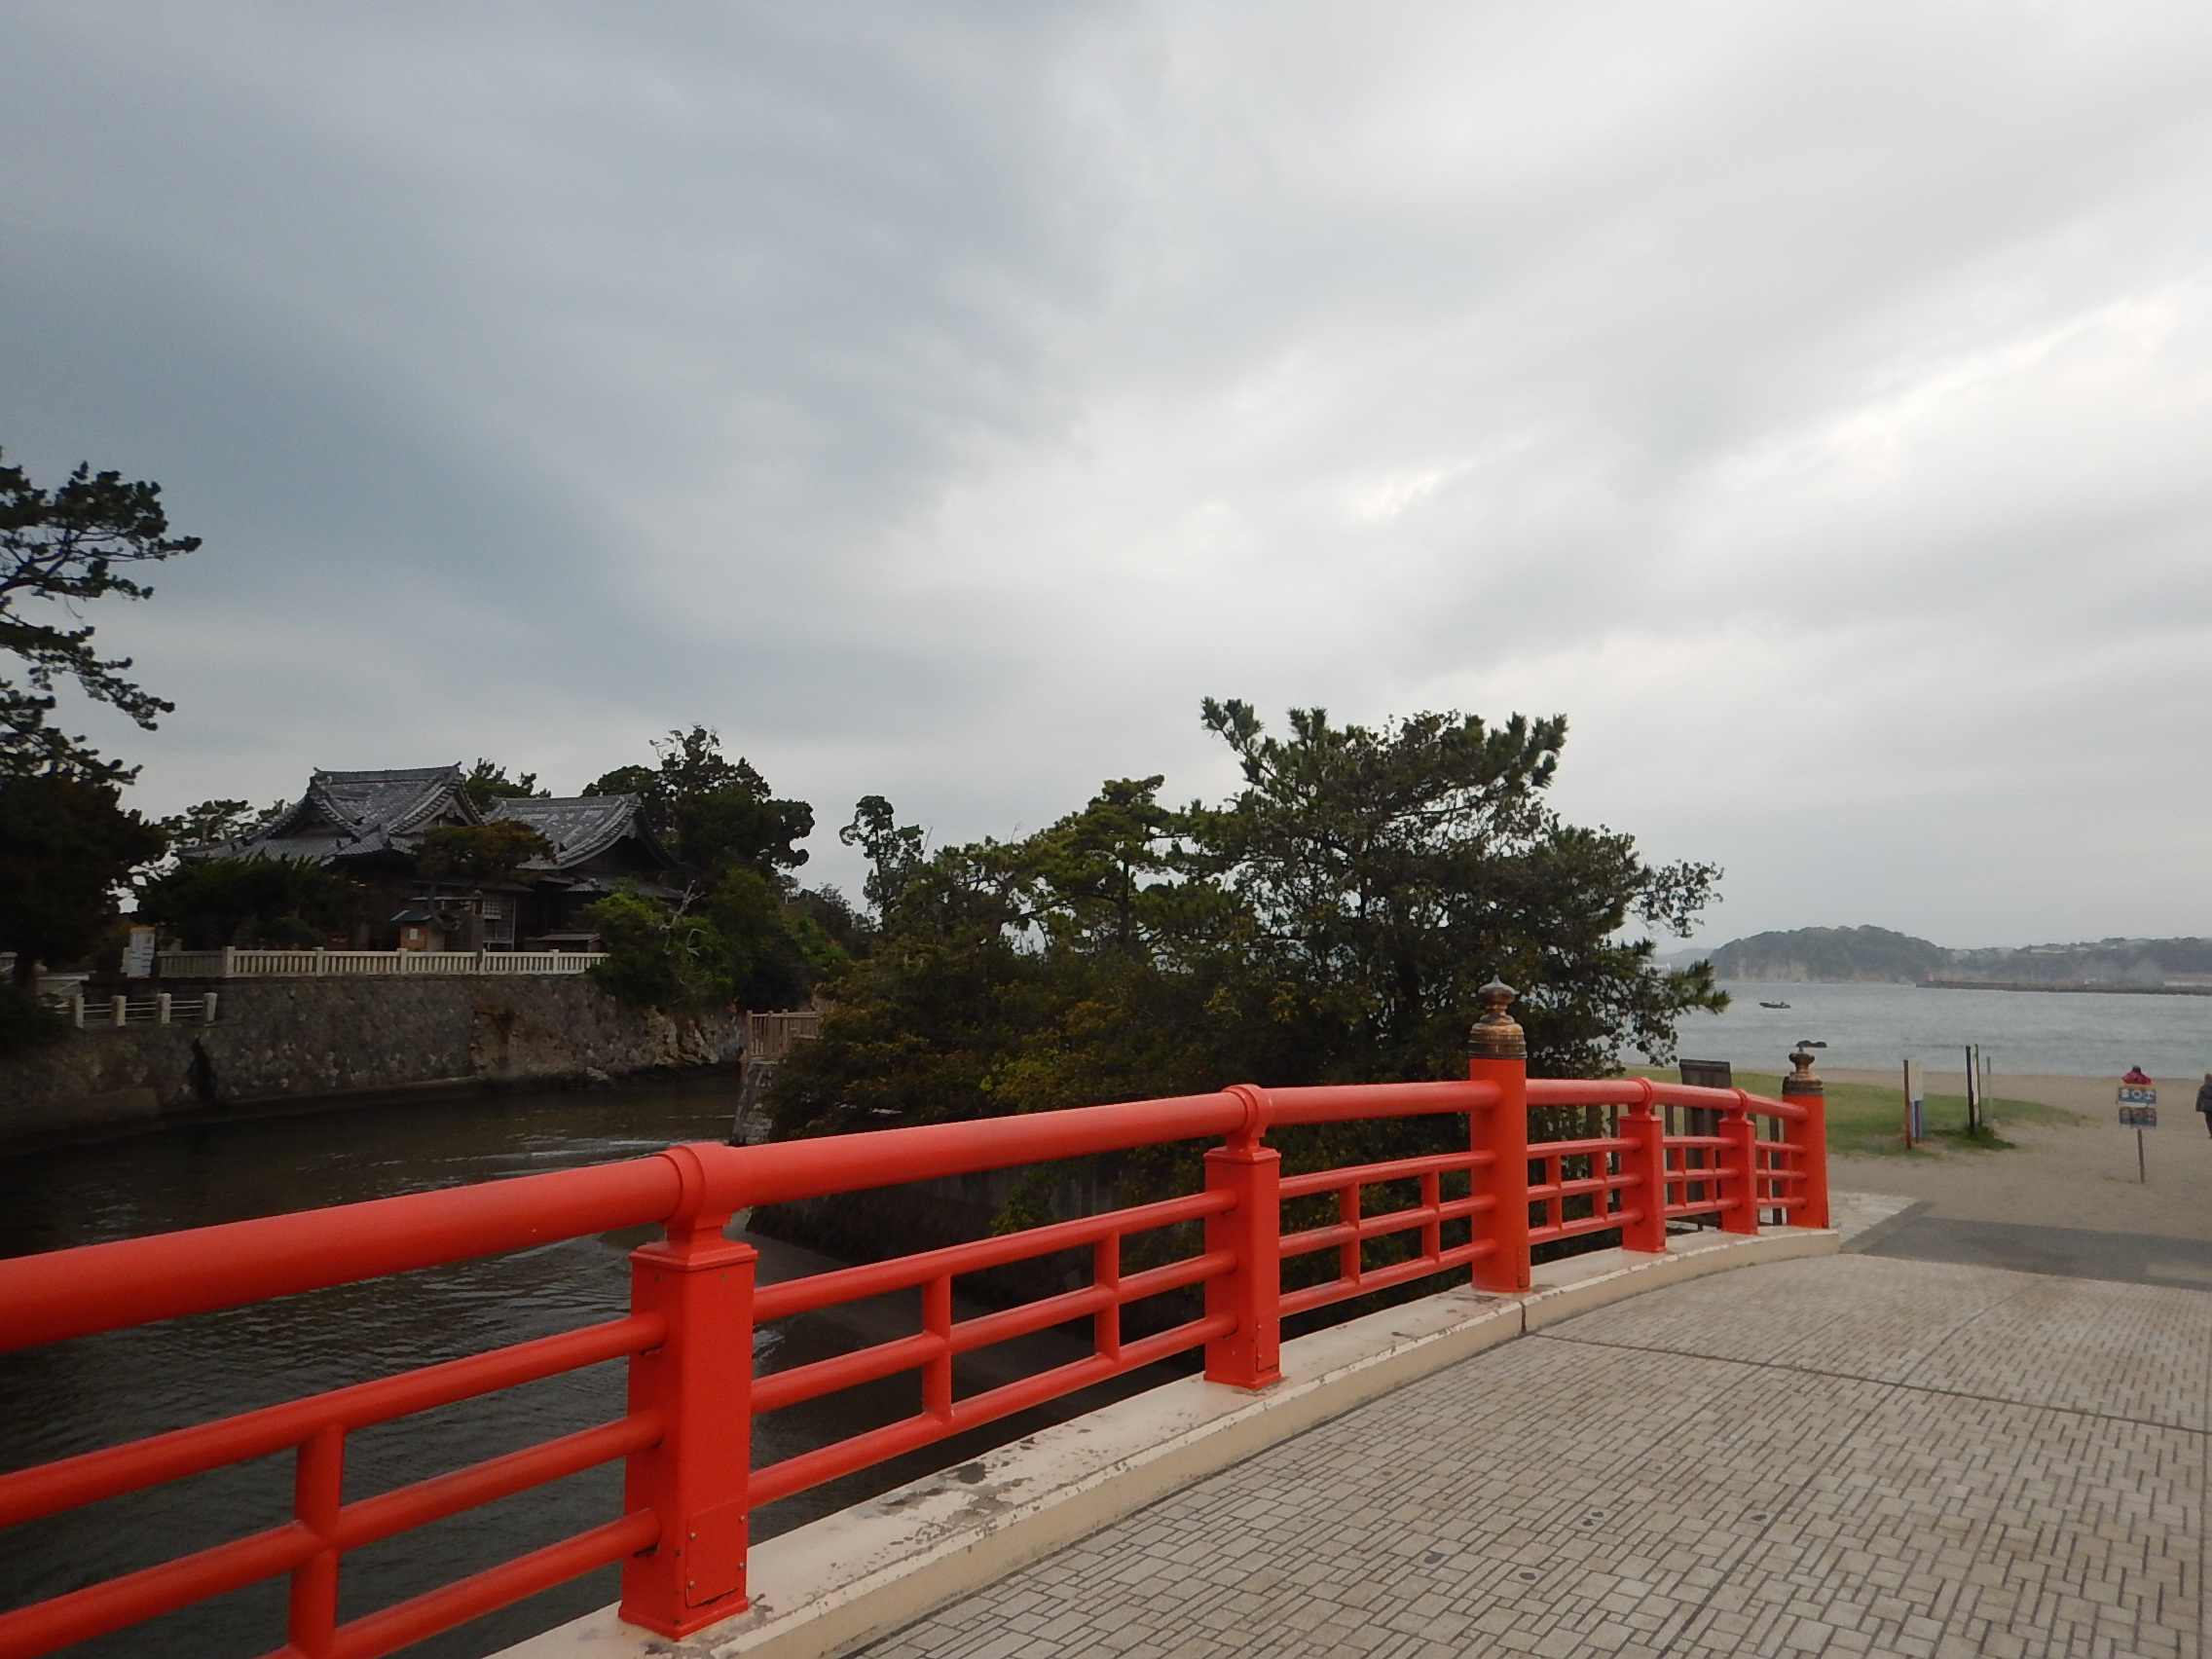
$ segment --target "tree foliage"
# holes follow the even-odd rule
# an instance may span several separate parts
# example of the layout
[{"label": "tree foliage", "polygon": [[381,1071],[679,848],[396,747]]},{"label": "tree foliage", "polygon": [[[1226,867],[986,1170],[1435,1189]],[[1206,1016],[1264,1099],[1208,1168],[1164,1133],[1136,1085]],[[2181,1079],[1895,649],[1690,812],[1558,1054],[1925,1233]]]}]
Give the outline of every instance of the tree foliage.
[{"label": "tree foliage", "polygon": [[1682,1012],[1722,1004],[1706,969],[1671,974],[1654,964],[1651,931],[1686,933],[1718,875],[1709,865],[1647,866],[1628,835],[1564,824],[1545,799],[1566,735],[1565,721],[1424,714],[1378,729],[1332,723],[1323,710],[1293,711],[1287,735],[1270,736],[1248,704],[1206,702],[1201,718],[1237,758],[1245,787],[1229,802],[1173,809],[1159,800],[1160,777],[1111,781],[1082,809],[1025,839],[926,850],[880,796],[863,802],[844,837],[869,853],[881,937],[830,979],[824,1035],[780,1068],[769,1102],[779,1135],[805,1134],[1209,1089],[1239,1078],[1273,1085],[1427,1078],[1459,1074],[1481,984],[1498,973],[1520,987],[1534,1070],[1558,1075],[1607,1071],[1622,1045],[1664,1057]]},{"label": "tree foliage", "polygon": [[819,920],[770,878],[753,869],[735,868],[703,898],[673,906],[626,887],[583,909],[582,919],[602,936],[608,957],[590,972],[616,1000],[679,1014],[694,1014],[719,1009],[772,1010],[799,1007],[825,973],[843,963],[844,950]]},{"label": "tree foliage", "polygon": [[654,766],[620,766],[583,787],[587,795],[637,794],[645,824],[681,861],[696,884],[710,888],[732,868],[752,869],[768,876],[806,864],[806,849],[793,845],[814,831],[814,808],[802,800],[780,800],[749,759],[722,755],[720,734],[697,724],[688,731],[675,730],[653,745]]},{"label": "tree foliage", "polygon": [[289,809],[290,802],[281,799],[256,811],[245,800],[217,798],[201,802],[180,813],[156,821],[158,826],[169,838],[173,848],[207,846],[238,838],[275,823]]},{"label": "tree foliage", "polygon": [[422,833],[415,851],[416,869],[431,882],[469,886],[511,879],[522,866],[535,860],[550,859],[555,848],[545,835],[533,826],[514,819],[501,819],[479,825],[451,825],[434,827]]},{"label": "tree foliage", "polygon": [[638,794],[642,818],[678,859],[686,892],[675,905],[661,903],[634,890],[617,893],[583,912],[606,942],[610,959],[593,971],[619,999],[683,1014],[718,1008],[783,1009],[799,1006],[825,972],[841,962],[866,932],[865,923],[834,890],[811,892],[797,886],[790,872],[807,862],[808,852],[794,844],[811,833],[815,816],[808,802],[778,797],[750,760],[725,756],[716,731],[698,724],[653,744],[655,764],[624,766],[594,780],[585,794]]},{"label": "tree foliage", "polygon": [[114,892],[135,869],[161,857],[167,844],[164,832],[119,803],[120,787],[113,781],[56,769],[30,775],[0,775],[0,948],[15,952],[14,980],[21,987],[33,986],[41,964],[59,968],[78,962],[95,947],[115,910]]},{"label": "tree foliage", "polygon": [[481,757],[476,760],[463,781],[463,790],[479,812],[485,811],[497,800],[506,798],[550,798],[550,792],[538,789],[537,774],[526,772],[510,779],[505,767]]},{"label": "tree foliage", "polygon": [[308,948],[347,935],[359,917],[367,891],[329,866],[306,861],[258,855],[251,858],[190,860],[140,883],[137,906],[138,915],[181,937],[191,948],[215,948],[225,945]]},{"label": "tree foliage", "polygon": [[153,592],[129,571],[190,552],[202,545],[198,537],[170,537],[158,485],[81,465],[59,486],[50,491],[34,485],[22,468],[0,462],[0,646],[22,660],[23,683],[0,676],[0,770],[15,775],[63,771],[88,779],[127,780],[133,773],[49,723],[58,681],[70,680],[92,700],[112,706],[146,730],[173,707],[125,677],[129,658],[104,658],[93,648],[94,626],[81,621],[80,606],[107,596],[144,600]]}]

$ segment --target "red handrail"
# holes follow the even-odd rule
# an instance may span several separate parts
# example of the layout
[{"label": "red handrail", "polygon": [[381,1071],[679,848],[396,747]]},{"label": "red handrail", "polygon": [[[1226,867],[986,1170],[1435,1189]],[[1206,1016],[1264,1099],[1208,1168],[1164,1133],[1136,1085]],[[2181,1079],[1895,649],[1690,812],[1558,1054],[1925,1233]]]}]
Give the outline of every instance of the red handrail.
[{"label": "red handrail", "polygon": [[[1467,1081],[1273,1089],[1243,1086],[1208,1094],[756,1146],[682,1145],[638,1160],[0,1261],[0,1349],[31,1346],[642,1224],[662,1224],[665,1238],[633,1251],[631,1315],[0,1476],[0,1527],[289,1448],[298,1462],[291,1523],[0,1615],[0,1659],[25,1659],[265,1577],[291,1574],[286,1659],[367,1659],[612,1561],[623,1563],[623,1617],[676,1638],[743,1610],[746,1518],[751,1507],[1178,1352],[1202,1347],[1208,1379],[1252,1389],[1278,1378],[1280,1317],[1452,1270],[1493,1291],[1528,1287],[1530,1244],[1617,1229],[1627,1249],[1664,1250],[1669,1220],[1709,1216],[1730,1231],[1754,1232],[1763,1213],[1826,1225],[1821,1099],[1809,1078],[1784,1099],[1634,1080],[1528,1080],[1520,1059],[1499,1052],[1472,1060]],[[1214,1139],[1200,1193],[756,1289],[753,1249],[723,1236],[732,1212],[756,1204],[1198,1138]],[[337,1621],[339,1567],[347,1550],[618,1457],[627,1461],[623,1513],[603,1526],[360,1619]],[[341,1502],[346,1436],[350,1430],[625,1355],[632,1369],[623,1417],[379,1495]],[[758,1322],[901,1288],[922,1292],[922,1331],[781,1373],[752,1377],[752,1333]],[[908,1369],[920,1377],[916,1415],[758,1469],[749,1469],[752,1416]],[[1467,1150],[1282,1176],[1271,1126],[1444,1113],[1467,1117]],[[975,1348],[1083,1318],[1092,1325],[1090,1356],[975,1395],[954,1397],[953,1358]],[[1089,1285],[965,1320],[952,1318],[953,1276],[1084,1247],[1092,1253]],[[1201,1286],[1204,1310],[1168,1329],[1124,1342],[1121,1312],[1130,1302]],[[1606,1132],[1529,1144],[1528,1106],[1617,1107]],[[1181,1258],[1124,1274],[1123,1240],[1169,1226],[1201,1232]],[[1284,1234],[1280,1205],[1334,1195],[1335,1220]],[[1717,1112],[1717,1134],[1670,1134],[1655,1106]],[[1283,1261],[1333,1254],[1336,1276],[1284,1291]],[[1390,1260],[1370,1257],[1377,1240],[1411,1237]],[[1753,1115],[1778,1123],[1779,1138],[1760,1138]]]}]

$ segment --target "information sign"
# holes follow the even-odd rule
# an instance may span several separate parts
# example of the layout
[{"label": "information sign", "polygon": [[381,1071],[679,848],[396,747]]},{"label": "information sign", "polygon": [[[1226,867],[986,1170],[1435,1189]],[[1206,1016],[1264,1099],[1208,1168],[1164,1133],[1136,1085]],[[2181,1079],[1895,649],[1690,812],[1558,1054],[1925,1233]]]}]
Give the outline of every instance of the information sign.
[{"label": "information sign", "polygon": [[2145,1129],[2157,1126],[2157,1095],[2156,1088],[2148,1085],[2121,1084],[2117,1092],[2119,1121],[2121,1126],[2129,1126],[2137,1129],[2139,1180],[2147,1184],[2147,1161],[2143,1133]]},{"label": "information sign", "polygon": [[123,973],[129,978],[143,978],[151,977],[155,972],[158,937],[155,929],[150,927],[133,927],[129,931],[123,960]]}]

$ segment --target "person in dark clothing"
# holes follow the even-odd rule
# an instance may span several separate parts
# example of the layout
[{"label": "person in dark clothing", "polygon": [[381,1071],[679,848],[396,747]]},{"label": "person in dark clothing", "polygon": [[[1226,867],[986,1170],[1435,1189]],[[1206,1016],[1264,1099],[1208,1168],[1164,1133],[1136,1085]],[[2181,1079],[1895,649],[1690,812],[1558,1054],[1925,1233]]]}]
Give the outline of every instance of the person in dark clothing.
[{"label": "person in dark clothing", "polygon": [[2208,1131],[2212,1131],[2212,1073],[2207,1073],[2196,1093],[2195,1109],[2206,1118]]}]

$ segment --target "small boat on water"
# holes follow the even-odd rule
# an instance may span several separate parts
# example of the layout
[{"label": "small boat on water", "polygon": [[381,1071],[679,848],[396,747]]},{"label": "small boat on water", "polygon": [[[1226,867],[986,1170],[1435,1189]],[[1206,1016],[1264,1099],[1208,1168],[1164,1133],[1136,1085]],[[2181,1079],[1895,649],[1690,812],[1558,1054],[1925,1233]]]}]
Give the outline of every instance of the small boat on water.
[{"label": "small boat on water", "polygon": [[1791,1005],[1786,1001],[1762,1001],[1757,1004],[1760,1008],[1775,1010],[1785,1010],[1789,1009]]}]

